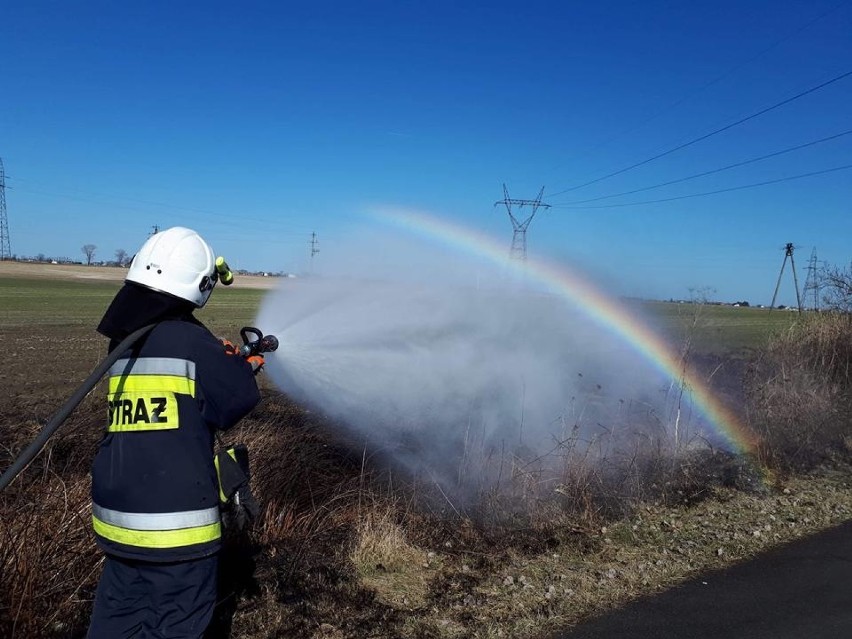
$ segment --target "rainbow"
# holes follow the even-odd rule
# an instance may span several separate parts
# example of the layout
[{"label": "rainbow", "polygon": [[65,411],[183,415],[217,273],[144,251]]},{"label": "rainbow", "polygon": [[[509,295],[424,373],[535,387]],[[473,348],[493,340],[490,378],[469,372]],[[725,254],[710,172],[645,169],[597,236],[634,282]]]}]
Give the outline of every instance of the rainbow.
[{"label": "rainbow", "polygon": [[683,387],[692,404],[737,453],[755,453],[758,441],[754,434],[743,424],[737,415],[720,401],[700,377],[684,369],[682,359],[653,331],[634,317],[616,300],[606,295],[578,275],[562,266],[539,260],[507,261],[507,250],[504,245],[481,233],[430,214],[392,207],[374,207],[368,212],[378,220],[412,233],[430,238],[459,251],[509,268],[537,282],[551,293],[570,302],[593,321],[624,341],[667,377]]}]

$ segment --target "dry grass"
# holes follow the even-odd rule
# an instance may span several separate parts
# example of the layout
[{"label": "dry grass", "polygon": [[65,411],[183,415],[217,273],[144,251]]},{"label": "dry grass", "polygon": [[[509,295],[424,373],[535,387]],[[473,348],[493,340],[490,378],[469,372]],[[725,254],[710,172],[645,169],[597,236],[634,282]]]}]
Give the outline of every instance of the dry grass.
[{"label": "dry grass", "polygon": [[[454,637],[529,636],[575,622],[595,612],[681,580],[701,570],[740,560],[766,547],[852,517],[852,494],[844,476],[791,480],[771,494],[740,490],[724,477],[739,476],[735,458],[707,452],[655,460],[649,451],[623,458],[619,473],[614,458],[605,473],[579,457],[552,482],[537,483],[519,458],[510,484],[457,512],[446,505],[447,494],[431,485],[390,480],[386,469],[369,462],[360,446],[349,444],[330,426],[269,393],[257,411],[229,439],[246,441],[253,453],[254,487],[265,508],[251,539],[231,539],[233,591],[223,600],[222,613],[233,622],[231,637]],[[87,468],[95,437],[62,439],[3,496],[0,529],[0,558],[4,587],[0,601],[0,635],[12,637],[75,637],[84,631],[100,560],[89,533]],[[634,500],[606,505],[630,484]],[[77,423],[76,428],[97,431],[97,425]],[[640,485],[643,472],[652,483]]]},{"label": "dry grass", "polygon": [[101,561],[88,534],[90,526],[89,482],[86,477],[76,476],[64,478],[50,472],[46,477],[30,485],[26,494],[4,498],[0,510],[0,576],[4,585],[0,592],[0,629],[5,627],[8,633],[2,636],[36,637],[47,631],[60,634],[83,624]]},{"label": "dry grass", "polygon": [[400,519],[400,513],[394,504],[372,503],[362,508],[362,515],[356,524],[354,544],[349,557],[362,584],[375,592],[382,603],[404,609],[410,609],[425,605],[429,588],[428,575],[440,562],[436,553],[417,547],[409,541]]},{"label": "dry grass", "polygon": [[807,470],[838,456],[845,459],[850,453],[849,439],[852,419],[852,314],[808,314],[804,320],[776,338],[757,361],[749,379],[751,417],[764,442],[762,454],[766,463],[784,471]]},{"label": "dry grass", "polygon": [[796,480],[786,487],[787,492],[768,498],[725,489],[718,491],[714,498],[696,506],[675,508],[650,505],[639,508],[632,517],[594,531],[595,546],[585,553],[579,552],[569,544],[560,544],[550,552],[531,557],[513,556],[502,569],[482,580],[458,605],[448,607],[445,613],[460,621],[468,618],[465,612],[472,613],[475,623],[466,622],[468,636],[519,636],[533,628],[538,632],[557,629],[643,594],[669,586],[701,571],[745,559],[774,543],[779,543],[852,517],[852,494],[846,480],[822,483],[810,480]]},{"label": "dry grass", "polygon": [[[821,316],[780,336],[755,364],[750,374],[750,418],[764,436],[763,459],[781,471],[775,485],[763,484],[750,461],[704,446],[675,444],[663,434],[624,439],[607,449],[599,440],[584,441],[572,432],[544,459],[520,448],[489,457],[488,476],[499,478],[470,493],[471,478],[459,473],[460,492],[390,466],[331,424],[268,389],[260,406],[226,439],[245,442],[252,452],[253,486],[264,511],[250,536],[230,538],[222,560],[230,590],[223,593],[218,624],[236,639],[268,637],[523,637],[562,628],[634,597],[664,588],[699,572],[746,559],[761,550],[852,518],[850,478],[850,353],[852,337],[847,317]],[[70,421],[44,454],[0,498],[0,636],[72,638],[84,633],[101,560],[90,533],[88,472],[100,429],[100,405],[96,396]],[[31,439],[53,405],[53,394],[38,398],[22,393],[0,401],[1,421],[17,425],[0,431],[2,467]],[[470,451],[464,451],[460,467],[472,472]]]}]

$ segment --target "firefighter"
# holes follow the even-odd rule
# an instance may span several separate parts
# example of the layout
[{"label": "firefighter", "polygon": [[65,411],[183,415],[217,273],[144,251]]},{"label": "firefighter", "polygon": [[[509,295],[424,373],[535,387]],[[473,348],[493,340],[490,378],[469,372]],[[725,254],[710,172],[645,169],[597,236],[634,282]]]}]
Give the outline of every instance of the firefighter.
[{"label": "firefighter", "polygon": [[154,322],[155,327],[123,355],[109,371],[108,424],[92,467],[93,526],[97,542],[105,554],[103,571],[97,588],[88,639],[144,637],[200,638],[210,622],[216,600],[218,552],[221,546],[220,493],[214,461],[214,432],[232,427],[260,401],[255,374],[264,363],[261,355],[246,359],[227,350],[192,313],[205,305],[218,279],[214,254],[203,238],[190,229],[175,227],[151,236],[135,255],[124,284],[111,303],[97,329],[111,340],[110,351],[131,332]]}]

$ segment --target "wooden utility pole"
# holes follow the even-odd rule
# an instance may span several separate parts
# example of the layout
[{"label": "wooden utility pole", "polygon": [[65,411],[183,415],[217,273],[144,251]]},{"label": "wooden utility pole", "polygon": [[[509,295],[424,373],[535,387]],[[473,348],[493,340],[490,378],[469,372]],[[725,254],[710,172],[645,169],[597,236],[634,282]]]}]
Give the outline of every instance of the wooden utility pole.
[{"label": "wooden utility pole", "polygon": [[775,307],[775,303],[786,263],[788,258],[789,258],[793,275],[797,301],[797,306],[799,313],[802,313],[802,306],[794,260],[794,245],[788,242],[784,248],[785,254],[777,281],[770,308],[770,312]]}]

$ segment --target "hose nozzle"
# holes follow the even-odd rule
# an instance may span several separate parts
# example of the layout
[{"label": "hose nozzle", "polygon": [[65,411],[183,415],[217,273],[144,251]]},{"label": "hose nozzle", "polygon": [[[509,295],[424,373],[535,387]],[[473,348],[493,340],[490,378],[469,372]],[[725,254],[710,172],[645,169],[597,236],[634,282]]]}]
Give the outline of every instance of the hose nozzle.
[{"label": "hose nozzle", "polygon": [[[275,335],[264,335],[259,329],[252,327],[243,327],[240,332],[244,344],[239,348],[239,354],[245,357],[276,351],[280,343]],[[250,339],[250,335],[254,336],[254,340]]]},{"label": "hose nozzle", "polygon": [[232,284],[234,280],[233,274],[225,259],[221,256],[216,258],[215,264],[216,272],[218,273],[219,279],[223,285],[228,286]]}]

